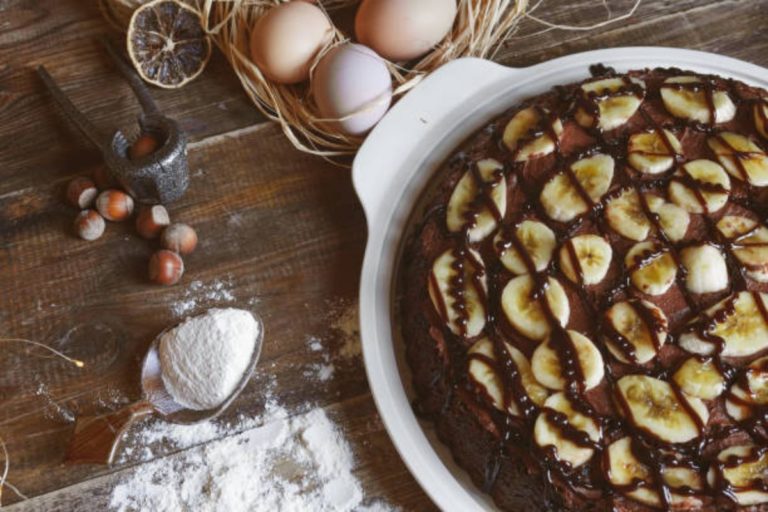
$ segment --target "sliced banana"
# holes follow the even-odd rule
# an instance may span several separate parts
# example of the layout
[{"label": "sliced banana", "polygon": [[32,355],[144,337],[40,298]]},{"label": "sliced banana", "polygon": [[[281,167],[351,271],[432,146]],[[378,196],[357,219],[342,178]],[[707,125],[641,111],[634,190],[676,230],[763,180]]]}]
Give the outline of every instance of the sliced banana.
[{"label": "sliced banana", "polygon": [[690,396],[707,400],[711,400],[720,396],[725,389],[725,379],[712,358],[702,358],[693,356],[687,359],[678,369],[673,376],[673,380],[683,392]]},{"label": "sliced banana", "polygon": [[[656,357],[658,350],[666,341],[668,334],[668,321],[663,311],[652,303],[641,300],[617,302],[608,309],[605,314],[605,321],[608,325],[606,332],[606,345],[610,352],[620,361],[627,364],[632,363],[645,364]],[[631,347],[635,360],[630,360],[615,339],[616,335],[621,336]]]},{"label": "sliced banana", "polygon": [[678,156],[683,154],[682,144],[670,130],[662,129],[662,131],[653,131],[635,134],[630,137],[628,147],[628,161],[632,168],[644,174],[653,175],[664,173],[672,168]]},{"label": "sliced banana", "polygon": [[[623,411],[629,421],[647,434],[669,443],[685,443],[696,438],[701,434],[699,423],[706,424],[709,417],[707,407],[700,399],[682,394],[680,399],[668,382],[644,375],[627,375],[617,380],[616,389],[620,396],[619,400]],[[685,400],[699,418],[692,417],[681,400]]]},{"label": "sliced banana", "polygon": [[644,194],[649,210],[654,214],[658,215],[659,223],[667,238],[673,242],[681,240],[685,237],[690,223],[690,216],[686,210],[655,195],[651,194]]},{"label": "sliced banana", "polygon": [[640,202],[638,193],[635,189],[627,188],[614,197],[607,201],[605,212],[606,219],[610,227],[619,234],[631,240],[637,241],[641,241],[647,238],[652,226],[644,211]]},{"label": "sliced banana", "polygon": [[625,257],[625,265],[630,271],[630,278],[633,285],[643,293],[654,296],[666,293],[675,281],[678,269],[674,258],[667,249],[658,246],[651,241],[636,243],[627,253]]},{"label": "sliced banana", "polygon": [[755,142],[744,136],[733,132],[723,132],[706,140],[710,148],[715,154],[718,160],[728,173],[735,178],[760,187],[768,185],[768,156]]},{"label": "sliced banana", "polygon": [[768,452],[762,448],[754,445],[736,445],[728,448],[720,452],[717,457],[718,463],[711,466],[707,474],[707,480],[710,487],[717,488],[723,484],[717,481],[721,477],[729,490],[728,494],[733,497],[740,506],[756,505],[768,502],[768,493],[752,487],[754,481],[764,482],[768,473]]},{"label": "sliced banana", "polygon": [[[642,241],[647,238],[653,225],[643,209],[638,192],[634,189],[628,188],[607,202],[605,213],[606,219],[610,227],[619,234],[631,240]],[[660,227],[671,241],[678,241],[685,237],[690,221],[690,216],[685,210],[655,195],[646,193],[643,196],[650,212],[657,215]]]},{"label": "sliced banana", "polygon": [[[534,340],[543,340],[550,334],[551,325],[548,313],[550,311],[559,324],[564,327],[567,323],[570,315],[570,306],[564,290],[558,281],[551,277],[547,278],[546,290],[541,298],[533,297],[535,285],[533,278],[529,275],[521,275],[509,281],[503,290],[501,298],[502,308],[507,319],[514,329],[527,338]],[[548,309],[542,302],[542,298],[547,301]]]},{"label": "sliced banana", "polygon": [[563,418],[570,427],[582,433],[593,443],[598,443],[602,436],[602,431],[596,420],[577,411],[573,406],[564,392],[557,392],[546,400],[544,409],[537,418],[534,427],[534,439],[541,448],[553,446],[558,460],[570,463],[572,467],[578,467],[589,461],[594,454],[594,448],[574,443],[551,418],[555,412],[558,417]]},{"label": "sliced banana", "polygon": [[754,104],[753,111],[754,121],[757,130],[763,138],[768,139],[768,102],[765,98]]},{"label": "sliced banana", "polygon": [[719,249],[709,244],[703,244],[685,248],[680,253],[680,259],[686,270],[685,283],[688,290],[695,294],[713,293],[727,289],[729,284],[729,276],[725,258]]},{"label": "sliced banana", "polygon": [[592,285],[599,283],[604,279],[608,271],[612,257],[612,249],[609,243],[602,237],[595,235],[588,234],[574,237],[565,243],[560,249],[559,260],[560,268],[569,280],[577,284]]},{"label": "sliced banana", "polygon": [[720,165],[710,160],[700,159],[686,163],[670,182],[668,191],[670,199],[679,206],[692,213],[714,213],[721,209],[727,203],[731,186],[729,176]]},{"label": "sliced banana", "polygon": [[586,128],[596,127],[601,130],[612,130],[624,124],[635,114],[642,103],[644,96],[645,85],[643,81],[633,77],[624,77],[620,78],[606,78],[587,83],[582,85],[582,102],[589,104],[588,109],[581,105],[576,109],[575,118],[580,125]]},{"label": "sliced banana", "polygon": [[704,355],[710,355],[716,351],[716,346],[721,340],[723,345],[721,355],[728,357],[743,357],[753,355],[768,347],[768,325],[756,301],[760,300],[768,308],[768,294],[742,291],[721,301],[705,311],[691,323],[688,330],[680,335],[678,341],[680,346],[688,352]]},{"label": "sliced banana", "polygon": [[[506,126],[503,135],[503,143],[515,156],[515,161],[522,162],[545,156],[555,151],[563,131],[562,121],[557,118],[551,119],[548,111],[534,107],[527,107],[516,114]],[[553,140],[553,135],[557,136],[557,140]]]},{"label": "sliced banana", "polygon": [[[545,184],[542,190],[540,200],[543,207],[548,216],[554,220],[562,222],[569,222],[578,216],[587,212],[593,206],[587,203],[578,190],[578,186],[567,173],[563,172],[557,174]],[[577,161],[570,166],[576,181],[584,190],[592,202],[598,202],[608,190],[613,179],[615,163],[611,155],[597,154]]]},{"label": "sliced banana", "polygon": [[[528,256],[533,263],[537,273],[546,269],[551,262],[553,253],[557,244],[555,234],[547,225],[539,221],[531,220],[524,220],[515,229],[516,236]],[[501,230],[494,239],[494,245],[497,249],[501,263],[511,272],[518,275],[528,273],[529,269],[525,261],[516,248],[514,244],[510,242],[511,233],[506,233]]]},{"label": "sliced banana", "polygon": [[[609,482],[619,488],[628,488],[637,487],[626,492],[627,496],[641,503],[654,507],[659,507],[663,504],[653,481],[654,477],[652,470],[636,458],[632,445],[632,438],[628,436],[619,439],[608,446],[606,453],[605,464]],[[667,466],[662,468],[662,477],[666,486],[670,489],[671,505],[676,506],[688,506],[693,508],[702,501],[683,492],[674,491],[686,487],[696,490],[703,490],[703,482],[699,473],[693,469],[686,467],[673,467]]]},{"label": "sliced banana", "polygon": [[[498,222],[497,216],[503,218],[506,212],[507,202],[507,194],[506,179],[503,174],[503,165],[495,159],[482,159],[476,163],[476,170],[467,170],[454,189],[447,206],[447,227],[450,232],[459,232],[467,229],[469,242],[477,242],[487,237],[496,229]],[[482,184],[477,182],[482,179]]]},{"label": "sliced banana", "polygon": [[738,421],[743,421],[751,417],[753,413],[753,406],[768,404],[768,357],[763,357],[754,361],[742,370],[744,373],[744,378],[747,387],[745,388],[741,379],[737,380],[731,387],[727,395],[725,404],[727,413],[733,418]]},{"label": "sliced banana", "polygon": [[[479,335],[485,326],[486,320],[485,298],[487,293],[486,277],[481,256],[472,249],[459,251],[450,248],[440,255],[433,264],[432,271],[428,284],[429,295],[436,310],[453,334],[471,337]],[[462,267],[461,271],[456,269]]]},{"label": "sliced banana", "polygon": [[[551,338],[550,339],[536,347],[531,359],[531,367],[536,380],[549,389],[558,390],[565,390],[568,384],[558,351]],[[583,383],[586,390],[596,387],[602,380],[604,376],[604,365],[601,353],[589,338],[573,330],[567,330],[569,340],[563,339],[558,342],[569,343],[571,348],[575,350],[579,366],[584,379]]]},{"label": "sliced banana", "polygon": [[[496,367],[489,365],[488,361],[497,362],[493,344],[488,338],[483,337],[474,344],[468,351],[469,358],[468,371],[471,379],[485,390],[496,409],[503,411],[505,399],[503,381]],[[517,368],[524,390],[533,403],[541,407],[549,395],[548,391],[535,380],[528,360],[523,353],[506,342],[504,347]],[[516,400],[511,400],[507,408],[508,413],[515,416],[521,416],[521,412]]]},{"label": "sliced banana", "polygon": [[768,283],[768,227],[761,225],[755,220],[742,216],[725,216],[717,223],[716,227],[725,238],[730,241],[732,254],[745,266],[747,276],[760,283]]},{"label": "sliced banana", "polygon": [[[708,85],[703,82],[701,78],[694,76],[679,76],[666,79],[661,88],[661,95],[665,108],[676,117],[704,124],[712,124],[728,122],[734,118],[736,113],[736,106],[726,92],[714,90],[711,93],[707,92]],[[710,102],[714,109],[714,120],[712,116]]]}]

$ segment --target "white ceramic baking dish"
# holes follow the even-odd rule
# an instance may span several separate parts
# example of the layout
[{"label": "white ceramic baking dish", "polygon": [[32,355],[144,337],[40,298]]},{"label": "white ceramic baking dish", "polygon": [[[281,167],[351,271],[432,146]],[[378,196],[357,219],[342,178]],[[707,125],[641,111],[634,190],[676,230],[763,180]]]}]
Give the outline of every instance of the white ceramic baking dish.
[{"label": "white ceramic baking dish", "polygon": [[448,451],[435,437],[428,424],[418,421],[411,407],[410,378],[397,328],[393,324],[393,281],[399,244],[412,209],[437,166],[468,136],[496,115],[526,98],[545,92],[555,85],[571,83],[587,78],[589,65],[601,63],[621,71],[650,67],[674,67],[735,78],[768,89],[768,70],[742,61],[714,54],[680,49],[653,47],[632,47],[592,51],[551,60],[526,68],[509,68],[481,59],[459,59],[438,69],[397,103],[370,134],[353,163],[353,182],[367,216],[368,238],[360,286],[360,316],[363,351],[370,386],[380,414],[395,445],[409,469],[435,503],[443,510],[477,511],[495,509],[490,499],[474,486],[467,475],[454,464]]}]

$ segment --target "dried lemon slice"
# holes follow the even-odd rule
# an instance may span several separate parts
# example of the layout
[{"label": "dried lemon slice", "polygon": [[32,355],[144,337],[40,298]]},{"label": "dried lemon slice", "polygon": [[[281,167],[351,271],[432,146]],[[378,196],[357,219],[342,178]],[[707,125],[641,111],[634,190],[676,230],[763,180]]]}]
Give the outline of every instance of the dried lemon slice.
[{"label": "dried lemon slice", "polygon": [[199,75],[209,60],[211,53],[211,43],[202,26],[202,17],[199,12],[177,0],[155,0],[140,7],[134,12],[129,25],[127,35],[128,52],[134,66],[143,79],[148,82],[164,88],[179,88]]}]

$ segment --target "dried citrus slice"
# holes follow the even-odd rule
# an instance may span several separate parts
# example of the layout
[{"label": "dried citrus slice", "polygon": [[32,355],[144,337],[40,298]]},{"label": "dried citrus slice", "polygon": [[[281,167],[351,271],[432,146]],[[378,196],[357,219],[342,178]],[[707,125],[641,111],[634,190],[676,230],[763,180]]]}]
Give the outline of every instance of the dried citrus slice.
[{"label": "dried citrus slice", "polygon": [[138,8],[133,14],[127,31],[127,45],[130,58],[141,77],[148,82],[164,88],[178,88],[195,78],[201,73],[210,58],[211,50],[211,43],[202,26],[202,17],[199,12],[177,0],[155,0]]}]

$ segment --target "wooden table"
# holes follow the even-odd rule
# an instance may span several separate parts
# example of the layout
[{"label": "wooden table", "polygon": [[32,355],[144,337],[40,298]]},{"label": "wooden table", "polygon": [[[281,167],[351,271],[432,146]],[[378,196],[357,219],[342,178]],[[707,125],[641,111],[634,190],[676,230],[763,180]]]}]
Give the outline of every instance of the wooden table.
[{"label": "wooden table", "polygon": [[[77,240],[70,230],[75,211],[62,202],[62,188],[99,157],[70,130],[51,104],[33,70],[43,63],[101,129],[132,126],[138,109],[133,97],[98,45],[97,38],[109,32],[94,4],[80,0],[0,0],[0,337],[23,337],[43,342],[87,362],[82,370],[22,346],[4,343],[0,356],[0,433],[10,453],[9,480],[31,499],[18,506],[30,510],[104,510],[116,481],[141,467],[130,463],[110,467],[62,465],[65,446],[72,432],[71,415],[103,412],[139,395],[137,372],[139,358],[155,333],[178,320],[194,280],[207,287],[223,281],[233,297],[201,298],[189,313],[222,303],[256,308],[266,321],[267,339],[258,374],[222,420],[233,420],[240,413],[257,417],[264,407],[266,385],[275,381],[274,396],[289,409],[308,403],[325,408],[347,436],[358,462],[357,473],[369,498],[378,497],[405,510],[431,510],[433,506],[398,457],[375,411],[360,358],[338,360],[333,378],[319,385],[303,377],[303,371],[320,360],[308,347],[307,339],[315,335],[336,355],[342,334],[332,326],[335,317],[354,306],[367,229],[362,211],[352,189],[348,171],[294,150],[275,124],[265,122],[249,102],[223,58],[216,54],[202,77],[178,91],[153,90],[161,108],[181,123],[191,137],[190,160],[193,178],[189,193],[170,209],[173,218],[195,225],[201,240],[198,250],[186,259],[187,273],[179,286],[164,289],[147,283],[146,268],[152,245],[136,237],[130,224],[110,224],[105,236],[92,244]],[[768,0],[646,0],[633,18],[590,32],[539,31],[543,28],[528,19],[496,57],[507,65],[522,66],[576,51],[624,45],[661,45],[708,50],[768,66],[768,39],[763,35],[768,16]],[[538,14],[559,23],[588,24],[606,15],[598,0],[547,0]],[[627,10],[633,0],[613,0],[614,14]],[[7,488],[3,503],[20,501]],[[154,458],[171,452],[158,450]]]}]

